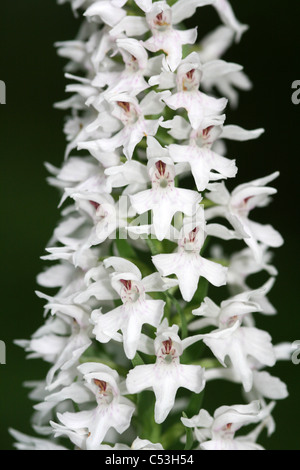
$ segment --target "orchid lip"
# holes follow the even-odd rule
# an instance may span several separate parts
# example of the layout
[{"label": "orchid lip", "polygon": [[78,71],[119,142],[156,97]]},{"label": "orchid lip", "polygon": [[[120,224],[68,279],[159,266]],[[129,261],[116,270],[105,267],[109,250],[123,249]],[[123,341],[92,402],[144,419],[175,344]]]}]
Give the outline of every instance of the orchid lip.
[{"label": "orchid lip", "polygon": [[92,206],[97,210],[99,208],[100,204],[94,201],[91,200],[89,201]]},{"label": "orchid lip", "polygon": [[171,338],[168,338],[168,340],[163,341],[161,346],[159,358],[163,360],[166,364],[170,364],[176,359],[178,359],[178,355],[175,347],[173,342]]},{"label": "orchid lip", "polygon": [[169,340],[163,341],[162,345],[163,343],[162,353],[168,355],[171,353],[172,353],[173,343],[171,339],[172,338],[167,339]]},{"label": "orchid lip", "polygon": [[167,29],[171,26],[171,23],[167,20],[166,15],[162,12],[155,17],[155,18],[153,22],[155,27],[161,31],[163,31]]},{"label": "orchid lip", "polygon": [[119,119],[123,122],[124,125],[130,125],[136,123],[139,117],[136,109],[134,105],[133,105],[129,102],[121,101],[117,101],[117,105],[124,111],[123,117],[122,115]]},{"label": "orchid lip", "polygon": [[160,176],[164,176],[166,171],[166,166],[168,166],[164,162],[160,160],[161,161],[156,162],[155,165],[157,169]]},{"label": "orchid lip", "polygon": [[107,382],[97,379],[94,379],[94,384],[98,386],[96,387],[100,387],[99,388],[101,392],[101,393],[105,393],[107,388]]},{"label": "orchid lip", "polygon": [[122,279],[120,281],[124,287],[123,288],[121,294],[121,298],[123,303],[132,303],[137,302],[140,298],[141,293],[137,285],[130,280],[126,280]]},{"label": "orchid lip", "polygon": [[198,240],[197,236],[199,232],[199,227],[195,227],[188,235],[188,236],[183,239],[180,244],[181,247],[185,249],[183,250],[188,253],[199,253],[200,249],[199,241]]},{"label": "orchid lip", "polygon": [[109,405],[113,400],[113,394],[111,389],[106,381],[103,381],[98,379],[94,379],[93,381],[94,383],[98,388],[96,396],[96,399],[99,405]]},{"label": "orchid lip", "polygon": [[131,106],[129,102],[125,102],[119,101],[117,103],[119,107],[120,107],[127,113],[129,113],[131,109]]},{"label": "orchid lip", "polygon": [[156,161],[155,166],[157,171],[155,172],[154,177],[152,181],[153,186],[157,186],[162,189],[165,189],[174,185],[174,180],[171,176],[170,172],[167,168],[167,164],[163,162],[161,160],[157,162]]}]

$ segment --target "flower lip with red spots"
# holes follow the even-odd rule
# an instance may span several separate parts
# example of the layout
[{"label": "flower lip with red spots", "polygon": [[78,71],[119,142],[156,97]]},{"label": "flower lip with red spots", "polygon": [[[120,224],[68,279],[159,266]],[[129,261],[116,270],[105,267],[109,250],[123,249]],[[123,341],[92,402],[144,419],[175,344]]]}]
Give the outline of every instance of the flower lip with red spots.
[{"label": "flower lip with red spots", "polygon": [[99,208],[100,204],[94,201],[91,200],[89,201],[92,206],[97,210]]},{"label": "flower lip with red spots", "polygon": [[97,379],[94,379],[94,384],[97,385],[102,393],[106,392],[107,388],[107,382]]},{"label": "flower lip with red spots", "polygon": [[199,227],[196,227],[190,232],[189,237],[189,241],[191,242],[195,242],[196,237],[198,232],[199,232]]},{"label": "flower lip with red spots", "polygon": [[163,346],[161,350],[162,352],[162,354],[167,355],[174,353],[173,344],[173,342],[171,338],[170,338],[167,340],[162,342]]},{"label": "flower lip with red spots", "polygon": [[131,290],[132,286],[132,282],[131,280],[127,280],[121,279],[120,282],[122,283],[126,290]]},{"label": "flower lip with red spots", "polygon": [[129,113],[131,109],[131,104],[129,102],[119,101],[117,103],[119,107],[120,107],[127,113]]},{"label": "flower lip with red spots", "polygon": [[192,80],[194,76],[195,70],[196,69],[191,69],[186,75],[188,79]]},{"label": "flower lip with red spots", "polygon": [[159,161],[155,163],[155,165],[160,175],[163,176],[165,175],[166,168],[167,164],[160,160]]},{"label": "flower lip with red spots", "polygon": [[203,134],[203,138],[207,138],[209,136],[210,132],[213,128],[215,126],[210,126],[205,129],[203,129],[202,134]]}]

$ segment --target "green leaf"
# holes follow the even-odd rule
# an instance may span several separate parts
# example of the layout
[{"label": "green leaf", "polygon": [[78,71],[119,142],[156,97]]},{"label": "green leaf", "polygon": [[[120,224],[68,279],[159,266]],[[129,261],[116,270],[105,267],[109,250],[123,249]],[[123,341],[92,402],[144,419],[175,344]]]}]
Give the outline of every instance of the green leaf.
[{"label": "green leaf", "polygon": [[[186,320],[187,324],[195,320],[195,316],[192,313],[192,311],[197,309],[199,306],[198,302],[197,304],[195,304],[187,305],[184,309],[184,313]],[[180,322],[180,317],[178,314],[172,317],[172,324],[179,324]]]},{"label": "green leaf", "polygon": [[154,238],[149,237],[146,239],[145,240],[150,250],[152,255],[156,255],[162,253],[162,243]]},{"label": "green leaf", "polygon": [[176,0],[167,0],[167,3],[171,6],[172,6],[178,1]]},{"label": "green leaf", "polygon": [[137,405],[138,427],[138,434],[141,439],[147,439],[154,443],[159,442],[161,434],[161,425],[157,424],[154,419],[155,396],[152,391],[143,391],[138,396]]},{"label": "green leaf", "polygon": [[134,358],[133,358],[131,362],[132,362],[133,367],[136,367],[140,365],[144,365],[145,364],[143,360],[139,354],[137,352]]},{"label": "green leaf", "polygon": [[[194,441],[193,436],[193,432],[191,428],[185,427],[186,431],[186,443],[184,449],[185,450],[191,450],[193,446]],[[183,412],[182,415],[184,418],[188,418],[185,412]]]},{"label": "green leaf", "polygon": [[135,258],[136,256],[136,254],[134,250],[130,244],[129,245],[128,239],[124,239],[120,238],[120,232],[118,231],[116,240],[115,241],[120,257],[125,258]]},{"label": "green leaf", "polygon": [[73,404],[74,410],[76,413],[80,412],[80,408],[79,408],[78,404],[73,401]]},{"label": "green leaf", "polygon": [[170,299],[177,311],[180,317],[182,339],[186,338],[188,336],[187,323],[184,311],[177,299],[171,294],[168,292],[165,293],[166,298]]},{"label": "green leaf", "polygon": [[194,302],[198,304],[199,307],[202,302],[207,295],[208,294],[209,282],[203,277],[201,277],[199,281],[198,287],[193,299],[193,303]]},{"label": "green leaf", "polygon": [[207,258],[211,261],[221,265],[225,267],[229,267],[230,265],[230,263],[228,259],[223,259]]},{"label": "green leaf", "polygon": [[211,237],[206,237],[205,241],[200,252],[200,255],[203,256],[204,256],[207,249],[211,241]]},{"label": "green leaf", "polygon": [[203,200],[202,198],[201,205],[205,205],[204,206],[205,209],[216,206],[217,204],[212,201],[208,199],[204,198]]},{"label": "green leaf", "polygon": [[[176,450],[176,443],[178,443],[183,435],[184,434],[183,430],[183,426],[181,422],[179,422],[170,427],[161,437],[160,440],[164,449],[166,450],[170,449],[172,450]],[[182,449],[182,445],[180,448]]]},{"label": "green leaf", "polygon": [[193,394],[189,404],[186,411],[188,415],[193,416],[198,415],[202,406],[204,398],[204,390],[199,394]]},{"label": "green leaf", "polygon": [[196,361],[192,361],[191,364],[194,365],[199,365],[204,368],[207,369],[219,368],[223,367],[217,359],[211,358],[205,358]]}]

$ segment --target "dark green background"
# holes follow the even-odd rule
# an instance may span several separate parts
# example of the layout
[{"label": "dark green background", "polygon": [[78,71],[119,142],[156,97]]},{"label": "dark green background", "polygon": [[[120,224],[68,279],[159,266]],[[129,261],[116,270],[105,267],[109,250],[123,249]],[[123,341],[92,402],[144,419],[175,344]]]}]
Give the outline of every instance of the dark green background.
[{"label": "dark green background", "polygon": [[[62,129],[64,114],[52,108],[54,102],[65,98],[64,90],[65,84],[62,69],[64,62],[57,57],[53,45],[55,41],[74,38],[78,25],[67,6],[57,7],[55,0],[1,0],[0,15],[0,79],[7,83],[7,106],[0,106],[1,179],[1,288],[0,339],[7,343],[7,365],[0,365],[0,449],[10,449],[13,442],[7,432],[8,426],[30,434],[31,403],[27,398],[27,391],[21,386],[24,381],[43,378],[47,368],[39,361],[25,361],[24,351],[12,344],[15,338],[28,338],[43,322],[42,302],[35,297],[34,291],[37,287],[35,278],[44,266],[40,258],[58,218],[57,204],[59,195],[45,183],[46,173],[42,163],[47,161],[60,166],[62,162],[65,144]],[[234,46],[226,58],[244,65],[255,86],[251,92],[242,94],[238,111],[228,113],[227,122],[241,125],[247,128],[265,127],[266,133],[259,141],[229,145],[232,156],[238,157],[239,183],[280,170],[282,176],[275,182],[279,192],[271,206],[256,214],[257,219],[271,223],[279,229],[285,238],[285,246],[276,251],[275,261],[280,273],[270,297],[278,310],[278,316],[266,319],[259,318],[259,326],[271,332],[274,342],[300,340],[299,317],[299,264],[298,197],[299,179],[298,175],[300,107],[291,103],[291,83],[300,77],[299,53],[300,5],[298,0],[283,2],[279,0],[232,0],[232,4],[240,20],[252,26],[239,45]],[[288,384],[291,397],[277,404],[274,414],[277,424],[277,433],[269,440],[263,439],[263,444],[270,449],[299,449],[299,383],[300,367],[289,363],[279,363],[272,371]],[[239,395],[234,385],[208,386],[204,404],[211,412],[214,404],[233,404]],[[211,8],[207,7],[198,14],[199,33],[206,33],[219,23],[217,16]]]}]

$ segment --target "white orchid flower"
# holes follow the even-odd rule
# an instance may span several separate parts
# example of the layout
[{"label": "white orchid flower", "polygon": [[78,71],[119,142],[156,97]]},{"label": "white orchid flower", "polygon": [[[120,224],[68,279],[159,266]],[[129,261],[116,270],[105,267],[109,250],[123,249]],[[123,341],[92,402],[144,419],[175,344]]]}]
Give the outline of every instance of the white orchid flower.
[{"label": "white orchid flower", "polygon": [[[206,259],[201,256],[200,252],[204,244],[206,236],[203,219],[203,213],[198,211],[194,218],[186,218],[178,238],[178,248],[172,254],[159,254],[152,257],[153,262],[161,275],[168,276],[172,274],[176,274],[179,284],[179,288],[184,299],[189,302],[193,297],[197,289],[200,276],[204,277],[211,283],[216,286],[221,286],[226,284],[227,269],[219,264]],[[223,233],[222,227],[217,225],[213,229],[211,233],[222,237],[230,234]]]},{"label": "white orchid flower", "polygon": [[211,187],[212,191],[206,196],[217,205],[211,208],[205,213],[208,220],[214,217],[224,217],[230,222],[237,232],[243,236],[246,244],[252,249],[257,262],[261,262],[261,255],[260,243],[273,247],[278,247],[283,244],[283,240],[280,234],[271,225],[263,225],[252,221],[248,218],[250,211],[257,207],[265,207],[270,201],[270,196],[276,194],[277,190],[266,185],[278,177],[279,173],[276,172],[266,177],[258,179],[246,184],[240,185],[230,194],[223,183],[216,183]]},{"label": "white orchid flower", "polygon": [[[78,371],[83,375],[83,382],[81,386],[81,394],[86,395],[86,388],[93,396],[98,406],[88,411],[80,411],[76,413],[58,413],[58,418],[63,426],[52,423],[55,431],[55,435],[69,435],[72,441],[72,434],[78,438],[87,450],[92,450],[97,448],[103,441],[108,431],[112,428],[121,433],[125,431],[129,426],[135,408],[132,402],[125,398],[120,391],[120,379],[116,371],[102,364],[96,363],[85,363],[78,367]],[[72,398],[75,402],[80,398],[80,394],[77,390],[75,396],[70,392],[67,398]]]},{"label": "white orchid flower", "polygon": [[178,326],[169,327],[168,322],[165,320],[158,329],[156,338],[154,342],[154,350],[157,358],[155,364],[141,365],[136,367],[130,371],[127,377],[126,384],[129,393],[139,393],[143,390],[151,388],[154,391],[156,399],[155,410],[155,422],[162,423],[167,417],[174,405],[176,395],[178,388],[183,387],[196,393],[200,393],[203,389],[205,384],[203,377],[204,373],[203,369],[199,366],[188,365],[180,364],[180,357],[185,349],[199,339],[190,337],[182,341],[178,335]]},{"label": "white orchid flower", "polygon": [[273,405],[265,409],[261,409],[259,401],[254,401],[247,405],[242,405],[222,406],[216,410],[212,418],[206,410],[201,409],[199,414],[190,419],[186,418],[181,418],[181,420],[186,427],[194,428],[196,438],[200,444],[200,449],[207,450],[263,450],[262,446],[255,442],[258,432],[253,432],[245,436],[238,436],[234,435],[243,427],[255,423],[263,422],[263,428],[266,424],[265,423],[268,418]]},{"label": "white orchid flower", "polygon": [[164,291],[177,284],[175,280],[163,280],[157,272],[142,279],[140,270],[132,263],[121,258],[113,257],[105,260],[104,264],[106,268],[113,267],[114,271],[111,276],[111,282],[113,287],[120,297],[122,301],[122,305],[107,313],[102,314],[101,309],[93,311],[91,318],[94,327],[93,332],[99,342],[106,343],[112,339],[120,329],[123,335],[124,350],[126,355],[129,359],[133,359],[136,353],[140,339],[142,330],[142,326],[146,323],[156,327],[160,324],[163,314],[165,302],[161,300],[153,300],[146,292]]}]

